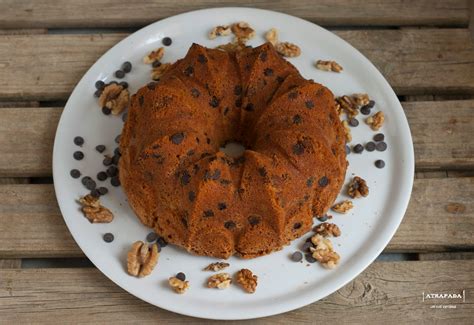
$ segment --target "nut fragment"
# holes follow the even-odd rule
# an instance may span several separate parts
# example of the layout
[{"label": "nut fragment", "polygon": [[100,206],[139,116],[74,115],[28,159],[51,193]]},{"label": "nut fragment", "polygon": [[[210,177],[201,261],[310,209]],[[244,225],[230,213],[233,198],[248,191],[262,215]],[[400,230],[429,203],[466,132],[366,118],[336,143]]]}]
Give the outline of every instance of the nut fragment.
[{"label": "nut fragment", "polygon": [[148,275],[152,272],[158,261],[159,254],[157,245],[155,244],[150,246],[142,241],[136,241],[132,246],[127,255],[127,270],[130,275],[134,276],[143,277]]},{"label": "nut fragment", "polygon": [[254,293],[256,289],[257,285],[257,281],[258,277],[252,273],[249,269],[241,269],[241,270],[237,272],[236,277],[237,282],[246,292],[250,293]]},{"label": "nut fragment", "polygon": [[342,66],[337,63],[338,62],[333,61],[317,60],[315,64],[316,68],[320,70],[327,71],[340,72],[343,70]]},{"label": "nut fragment", "polygon": [[349,96],[345,95],[344,96],[338,97],[337,96],[336,101],[346,113],[351,118],[359,114],[357,104],[353,98]]},{"label": "nut fragment", "polygon": [[209,39],[214,39],[219,36],[226,36],[230,35],[231,31],[231,30],[230,26],[224,25],[226,26],[217,26],[212,29],[209,34]]},{"label": "nut fragment", "polygon": [[122,112],[128,107],[130,99],[129,91],[118,84],[113,83],[108,85],[104,88],[102,93],[99,98],[99,104],[101,108],[106,107],[111,110],[114,115],[118,115]]},{"label": "nut fragment", "polygon": [[175,277],[170,277],[168,283],[169,281],[169,284],[175,292],[179,294],[183,294],[189,287],[189,281],[183,281]]},{"label": "nut fragment", "polygon": [[265,39],[273,45],[275,46],[278,42],[278,33],[276,29],[275,28],[271,28],[265,35]]},{"label": "nut fragment", "polygon": [[372,130],[377,131],[381,128],[384,122],[385,117],[383,112],[380,111],[378,112],[366,119],[366,123],[370,126]]},{"label": "nut fragment", "polygon": [[310,247],[310,251],[312,252],[312,257],[318,261],[322,266],[330,269],[334,268],[339,262],[340,256],[334,251],[333,246],[330,240],[326,238],[319,234],[315,234],[311,239],[311,241],[316,247]]},{"label": "nut fragment", "polygon": [[151,52],[146,56],[143,58],[143,62],[146,64],[151,64],[157,61],[160,61],[162,58],[164,54],[164,47],[161,47]]},{"label": "nut fragment", "polygon": [[225,262],[217,262],[209,264],[205,269],[204,267],[204,271],[212,271],[216,272],[224,269],[231,265],[230,264]]},{"label": "nut fragment", "polygon": [[363,106],[368,104],[370,100],[368,94],[364,93],[355,93],[357,94],[353,94],[352,97],[355,102],[358,106]]},{"label": "nut fragment", "polygon": [[346,142],[350,142],[352,141],[352,137],[350,128],[348,122],[346,120],[342,121],[342,122],[344,129],[345,136],[346,140]]},{"label": "nut fragment", "polygon": [[301,52],[300,48],[296,45],[292,43],[288,42],[280,42],[275,45],[275,47],[276,51],[280,54],[286,57],[298,57],[301,53]]},{"label": "nut fragment", "polygon": [[218,273],[208,278],[207,284],[208,288],[212,288],[223,289],[227,288],[231,285],[232,281],[230,274],[226,273]]},{"label": "nut fragment", "polygon": [[316,226],[314,230],[316,234],[322,235],[324,237],[332,236],[337,237],[341,235],[341,232],[339,228],[336,224],[328,223],[324,222]]},{"label": "nut fragment", "polygon": [[79,201],[82,206],[82,210],[86,218],[92,223],[110,223],[114,217],[111,211],[100,204],[99,198],[96,198],[89,194],[79,199]]},{"label": "nut fragment", "polygon": [[353,208],[353,204],[352,201],[348,200],[346,200],[337,204],[333,205],[331,209],[336,212],[345,214],[346,213]]},{"label": "nut fragment", "polygon": [[215,48],[226,52],[232,52],[239,51],[245,48],[245,43],[238,41],[233,41],[235,42],[225,43],[227,44],[221,44]]},{"label": "nut fragment", "polygon": [[358,176],[355,176],[350,183],[347,192],[350,197],[353,198],[367,197],[369,193],[369,189],[366,183],[366,181]]},{"label": "nut fragment", "polygon": [[251,39],[255,36],[255,30],[250,27],[248,23],[244,22],[237,22],[239,23],[234,23],[231,27],[231,29],[237,40],[244,42]]},{"label": "nut fragment", "polygon": [[151,74],[152,80],[157,81],[168,71],[171,66],[171,64],[169,63],[164,63],[159,66],[155,68],[153,68]]}]

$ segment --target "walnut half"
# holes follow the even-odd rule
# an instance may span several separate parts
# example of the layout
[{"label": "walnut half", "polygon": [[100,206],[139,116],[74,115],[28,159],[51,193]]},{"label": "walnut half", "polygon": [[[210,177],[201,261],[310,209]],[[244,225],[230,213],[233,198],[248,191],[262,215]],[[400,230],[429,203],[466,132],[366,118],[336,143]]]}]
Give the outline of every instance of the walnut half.
[{"label": "walnut half", "polygon": [[104,88],[102,93],[99,98],[99,104],[101,109],[105,107],[111,110],[112,114],[117,115],[121,113],[128,107],[130,99],[130,95],[128,90],[117,84],[111,83]]},{"label": "walnut half", "polygon": [[372,130],[377,131],[381,128],[384,122],[385,117],[383,112],[380,111],[371,116],[366,119],[366,123],[370,126]]},{"label": "walnut half", "polygon": [[273,45],[275,46],[278,42],[278,33],[276,29],[275,28],[271,28],[265,35],[265,39]]},{"label": "walnut half", "polygon": [[346,213],[353,208],[353,204],[350,200],[346,200],[344,201],[333,205],[331,209],[336,212],[345,214]]},{"label": "walnut half", "polygon": [[157,245],[155,244],[149,246],[141,241],[136,241],[132,246],[127,256],[127,269],[129,274],[134,276],[143,277],[148,275],[152,272],[158,261],[159,254]]},{"label": "walnut half", "polygon": [[231,30],[230,26],[224,25],[226,26],[217,26],[212,29],[209,34],[209,39],[214,39],[219,36],[225,36],[230,35],[231,31]]},{"label": "walnut half", "polygon": [[237,283],[248,293],[254,293],[256,289],[258,277],[252,273],[249,269],[241,269],[241,270],[237,272],[236,277]]},{"label": "walnut half", "polygon": [[222,270],[230,266],[230,264],[225,262],[217,262],[209,264],[206,268],[205,266],[204,271],[214,271],[214,272]]},{"label": "walnut half", "polygon": [[348,189],[347,194],[352,198],[354,198],[367,197],[369,193],[369,189],[367,185],[365,180],[358,176],[355,176],[350,183]]},{"label": "walnut half", "polygon": [[324,237],[332,236],[337,237],[341,235],[341,232],[339,228],[336,224],[324,222],[316,226],[314,230],[316,234],[322,235]]},{"label": "walnut half", "polygon": [[285,57],[298,57],[301,53],[301,52],[300,48],[296,45],[292,43],[288,42],[280,42],[275,45],[275,48],[277,52]]},{"label": "walnut half", "polygon": [[251,28],[249,24],[245,22],[239,22],[232,25],[231,28],[232,31],[238,41],[245,42],[248,40],[252,39],[255,35],[255,30]]},{"label": "walnut half", "polygon": [[227,288],[231,285],[232,281],[230,274],[226,273],[220,273],[213,275],[208,279],[207,284],[208,288],[212,288],[223,289]]},{"label": "walnut half", "polygon": [[89,194],[79,199],[79,201],[82,206],[82,211],[88,220],[92,223],[110,223],[114,217],[111,211],[100,204],[99,198],[94,197]]},{"label": "walnut half", "polygon": [[327,71],[338,72],[338,73],[342,71],[343,69],[337,62],[333,61],[317,60],[315,64],[316,68],[320,70]]},{"label": "walnut half", "polygon": [[310,247],[310,251],[312,252],[312,256],[324,267],[331,269],[335,267],[339,263],[340,257],[334,250],[331,241],[318,233],[311,238],[311,242],[316,246],[314,247]]}]

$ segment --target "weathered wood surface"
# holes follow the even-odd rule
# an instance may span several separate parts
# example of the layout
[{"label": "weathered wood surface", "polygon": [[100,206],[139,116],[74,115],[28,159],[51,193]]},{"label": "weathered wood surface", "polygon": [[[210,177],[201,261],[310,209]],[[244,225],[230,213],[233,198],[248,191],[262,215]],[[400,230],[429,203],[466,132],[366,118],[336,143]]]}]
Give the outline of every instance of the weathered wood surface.
[{"label": "weathered wood surface", "polygon": [[[378,67],[394,88],[398,94],[441,93],[459,92],[474,93],[474,45],[470,40],[469,29],[406,29],[402,30],[368,30],[334,31],[340,36],[356,47]],[[17,98],[39,100],[48,100],[67,99],[73,88],[91,65],[108,49],[128,34],[77,34],[55,35],[0,35],[0,99],[4,100]]]},{"label": "weathered wood surface", "polygon": [[[402,102],[410,125],[414,142],[417,171],[432,169],[465,169],[474,167],[474,135],[474,100],[467,100],[463,101],[421,102]],[[57,125],[61,112],[61,108],[1,108],[2,116],[0,120],[0,176],[10,177],[51,176],[51,161],[54,137]]]},{"label": "weathered wood surface", "polygon": [[[386,249],[386,252],[434,252],[456,250],[466,250],[474,248],[474,203],[474,178],[461,178],[451,179],[416,179],[411,201],[404,219],[396,234]],[[49,185],[30,184],[28,185],[6,185],[0,186],[0,258],[41,257],[68,257],[83,256],[82,252],[75,243],[65,225],[56,202],[53,186]]]},{"label": "weathered wood surface", "polygon": [[160,19],[193,10],[214,7],[243,6],[266,9],[283,12],[328,26],[352,25],[397,26],[409,25],[466,26],[469,20],[469,12],[467,0],[440,0],[436,1],[424,0],[411,1],[395,0],[390,1],[376,0],[369,1],[355,0],[286,1],[221,0],[217,2],[213,0],[180,0],[178,6],[175,0],[137,0],[132,2],[125,0],[63,1],[59,3],[54,0],[37,0],[33,2],[25,0],[5,0],[0,3],[0,28],[68,28],[79,27],[83,28],[100,27],[140,27]]},{"label": "weathered wood surface", "polygon": [[[285,324],[308,323],[365,324],[399,324],[401,316],[404,324],[435,319],[439,322],[446,323],[469,324],[474,313],[474,305],[471,298],[474,293],[473,283],[474,279],[474,261],[465,261],[379,262],[373,264],[354,280],[336,292],[320,301],[297,310],[280,315],[256,320],[252,320],[252,324]],[[55,320],[61,323],[114,323],[118,322],[151,323],[178,323],[208,324],[209,320],[202,320],[179,315],[163,310],[141,301],[129,294],[109,280],[97,270],[93,268],[80,268],[78,269],[39,269],[17,270],[0,269],[0,319],[8,323],[50,322]],[[465,303],[448,301],[422,301],[422,292],[439,292],[461,293],[465,289],[467,298]],[[430,306],[437,303],[458,305],[456,309],[432,310]]]}]

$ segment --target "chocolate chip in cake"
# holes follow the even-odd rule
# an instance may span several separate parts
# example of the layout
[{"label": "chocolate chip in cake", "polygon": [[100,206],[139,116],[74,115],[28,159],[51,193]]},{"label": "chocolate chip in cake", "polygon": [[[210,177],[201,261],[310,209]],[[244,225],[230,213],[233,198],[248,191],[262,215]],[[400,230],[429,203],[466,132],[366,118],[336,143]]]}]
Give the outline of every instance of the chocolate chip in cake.
[{"label": "chocolate chip in cake", "polygon": [[236,85],[234,88],[234,95],[236,96],[240,96],[242,93],[242,89],[241,85]]},{"label": "chocolate chip in cake", "polygon": [[147,85],[147,88],[150,90],[154,90],[157,84],[157,82],[151,81],[153,82],[149,82]]},{"label": "chocolate chip in cake", "polygon": [[105,145],[98,145],[95,147],[96,151],[98,151],[99,153],[103,153],[106,149]]},{"label": "chocolate chip in cake", "polygon": [[306,186],[308,187],[312,187],[314,183],[314,177],[309,177],[306,181]]},{"label": "chocolate chip in cake", "polygon": [[214,216],[214,212],[211,210],[206,210],[203,212],[203,216],[206,217],[210,217]]},{"label": "chocolate chip in cake", "polygon": [[209,105],[214,108],[218,107],[219,105],[219,100],[214,96],[213,95],[210,101],[209,100]]},{"label": "chocolate chip in cake", "polygon": [[297,114],[293,116],[293,124],[296,124],[297,125],[302,123],[302,117],[298,114]]},{"label": "chocolate chip in cake", "polygon": [[155,232],[152,232],[148,233],[146,237],[146,241],[152,243],[150,242],[155,242],[158,238],[158,236]]},{"label": "chocolate chip in cake", "polygon": [[108,109],[110,108],[104,106],[103,108],[102,106],[102,113],[105,115],[110,115],[111,113],[111,109]]},{"label": "chocolate chip in cake", "polygon": [[249,111],[250,112],[254,111],[254,107],[253,103],[248,103],[244,108],[245,111]]},{"label": "chocolate chip in cake", "polygon": [[371,142],[366,143],[365,148],[368,152],[370,152],[374,151],[376,146],[375,143],[370,141]]},{"label": "chocolate chip in cake", "polygon": [[181,177],[180,176],[180,181],[181,185],[183,185],[184,186],[189,184],[190,182],[191,176],[188,171],[184,170],[186,171],[183,171]]},{"label": "chocolate chip in cake", "polygon": [[198,62],[202,64],[204,64],[208,62],[208,59],[203,54],[199,54],[198,57]]},{"label": "chocolate chip in cake", "polygon": [[239,108],[240,107],[242,106],[242,100],[243,99],[239,98],[235,101],[235,106]]},{"label": "chocolate chip in cake", "polygon": [[260,53],[259,57],[262,62],[265,62],[266,61],[268,56],[266,52],[261,52],[263,53]]},{"label": "chocolate chip in cake", "polygon": [[298,93],[296,92],[291,92],[288,94],[288,98],[291,99],[296,99],[298,95]]},{"label": "chocolate chip in cake", "polygon": [[97,174],[97,178],[99,181],[103,181],[107,179],[108,176],[106,172],[102,171]]},{"label": "chocolate chip in cake", "polygon": [[305,253],[305,258],[308,263],[315,263],[317,261],[312,255],[312,253],[307,253],[306,255]]},{"label": "chocolate chip in cake", "polygon": [[184,140],[184,133],[180,132],[181,133],[176,133],[171,136],[170,139],[173,144],[178,145]]},{"label": "chocolate chip in cake", "polygon": [[293,145],[292,150],[295,155],[302,155],[304,152],[304,144],[300,141],[297,142],[297,143]]},{"label": "chocolate chip in cake", "polygon": [[76,169],[72,169],[70,172],[71,177],[75,178],[76,179],[80,177],[81,175],[80,171]]},{"label": "chocolate chip in cake", "polygon": [[387,144],[385,142],[381,141],[382,142],[377,142],[376,145],[376,150],[379,151],[385,151],[387,148]]},{"label": "chocolate chip in cake", "polygon": [[107,168],[106,172],[107,176],[112,177],[119,175],[118,174],[118,168],[114,166],[111,166]]},{"label": "chocolate chip in cake", "polygon": [[111,233],[105,233],[103,236],[103,240],[107,243],[109,243],[113,242],[114,238],[114,235]]},{"label": "chocolate chip in cake", "polygon": [[265,68],[264,71],[264,75],[267,76],[272,76],[273,74],[273,69],[269,68]]},{"label": "chocolate chip in cake", "polygon": [[183,70],[184,75],[188,76],[192,76],[194,74],[194,70],[193,66],[190,66],[186,67],[184,71]]},{"label": "chocolate chip in cake", "polygon": [[375,162],[375,166],[380,169],[381,169],[385,167],[385,162],[382,160],[376,160]]},{"label": "chocolate chip in cake", "polygon": [[108,156],[105,156],[103,160],[103,165],[106,166],[110,166],[113,162],[113,161],[112,157]]},{"label": "chocolate chip in cake", "polygon": [[120,181],[118,176],[115,176],[111,178],[111,185],[115,187],[121,186],[120,185]]},{"label": "chocolate chip in cake", "polygon": [[230,230],[234,229],[236,226],[235,222],[231,221],[227,221],[224,223],[224,227]]},{"label": "chocolate chip in cake", "polygon": [[95,87],[98,90],[103,90],[105,86],[105,84],[102,80],[98,80],[97,82],[96,80]]},{"label": "chocolate chip in cake", "polygon": [[350,118],[348,124],[353,127],[357,127],[359,125],[359,121],[355,118]]},{"label": "chocolate chip in cake", "polygon": [[194,88],[191,89],[191,94],[194,98],[198,98],[200,95],[200,91],[198,89]]},{"label": "chocolate chip in cake", "polygon": [[172,43],[172,39],[169,37],[164,37],[162,40],[162,44],[166,46],[170,46]]},{"label": "chocolate chip in cake", "polygon": [[318,182],[319,187],[326,187],[329,183],[329,179],[325,176],[324,176],[320,178]]},{"label": "chocolate chip in cake", "polygon": [[303,256],[303,254],[301,252],[297,251],[295,252],[291,255],[291,260],[295,262],[300,262],[302,260]]},{"label": "chocolate chip in cake", "polygon": [[384,140],[384,134],[382,133],[377,133],[379,134],[375,134],[373,138],[375,142],[385,141]]},{"label": "chocolate chip in cake", "polygon": [[227,208],[227,204],[225,202],[222,202],[218,203],[218,209],[221,210],[225,210]]},{"label": "chocolate chip in cake", "polygon": [[185,281],[186,279],[186,275],[182,272],[180,272],[176,274],[176,278],[182,281]]},{"label": "chocolate chip in cake", "polygon": [[123,89],[127,89],[129,86],[129,84],[125,81],[120,82],[119,84]]},{"label": "chocolate chip in cake", "polygon": [[116,78],[121,79],[125,77],[125,72],[121,70],[119,70],[115,71],[115,74],[114,74]]},{"label": "chocolate chip in cake", "polygon": [[158,236],[157,240],[157,244],[161,247],[166,247],[168,245],[167,241],[163,238],[164,237]]},{"label": "chocolate chip in cake", "polygon": [[190,191],[188,194],[188,198],[190,202],[194,202],[194,201],[196,198],[196,193],[194,191]]},{"label": "chocolate chip in cake", "polygon": [[311,100],[309,100],[305,102],[305,105],[307,109],[311,109],[314,108],[314,102]]},{"label": "chocolate chip in cake", "polygon": [[108,193],[108,189],[105,187],[100,187],[99,186],[98,191],[100,194],[100,195],[104,195]]},{"label": "chocolate chip in cake", "polygon": [[82,160],[84,157],[84,153],[80,151],[77,151],[73,153],[73,158],[76,160]]},{"label": "chocolate chip in cake", "polygon": [[81,146],[84,144],[84,140],[83,137],[79,136],[76,136],[73,141],[75,145],[80,146]]},{"label": "chocolate chip in cake", "polygon": [[296,222],[295,224],[294,222],[293,229],[294,229],[296,230],[301,228],[302,227],[302,223],[300,222]]},{"label": "chocolate chip in cake", "polygon": [[364,147],[360,144],[356,144],[358,145],[353,146],[353,152],[356,153],[362,153],[364,149]]},{"label": "chocolate chip in cake", "polygon": [[267,171],[265,167],[259,167],[258,170],[259,175],[263,177],[266,177],[267,175]]},{"label": "chocolate chip in cake", "polygon": [[122,64],[121,69],[124,71],[122,72],[128,73],[132,70],[132,66],[131,62],[127,61]]}]

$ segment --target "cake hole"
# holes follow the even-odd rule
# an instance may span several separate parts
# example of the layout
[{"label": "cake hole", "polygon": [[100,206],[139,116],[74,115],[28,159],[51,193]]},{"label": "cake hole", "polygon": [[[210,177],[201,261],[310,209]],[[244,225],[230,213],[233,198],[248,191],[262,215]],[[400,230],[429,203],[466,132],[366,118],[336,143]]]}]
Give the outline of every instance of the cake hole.
[{"label": "cake hole", "polygon": [[235,142],[229,142],[225,144],[225,146],[220,148],[220,151],[224,152],[227,156],[234,158],[237,158],[242,157],[246,149],[241,143]]}]

